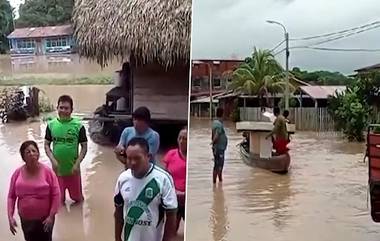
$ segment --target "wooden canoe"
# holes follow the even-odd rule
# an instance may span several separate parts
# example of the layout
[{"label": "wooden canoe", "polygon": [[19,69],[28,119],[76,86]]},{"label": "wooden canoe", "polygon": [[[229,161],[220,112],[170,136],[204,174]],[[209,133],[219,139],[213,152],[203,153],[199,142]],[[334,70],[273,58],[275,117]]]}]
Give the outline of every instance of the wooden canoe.
[{"label": "wooden canoe", "polygon": [[259,155],[255,155],[248,153],[243,144],[239,144],[239,151],[243,162],[249,166],[256,167],[264,169],[280,174],[285,174],[288,172],[291,160],[290,156],[287,152],[287,154],[279,155],[275,155],[270,158],[260,158]]}]

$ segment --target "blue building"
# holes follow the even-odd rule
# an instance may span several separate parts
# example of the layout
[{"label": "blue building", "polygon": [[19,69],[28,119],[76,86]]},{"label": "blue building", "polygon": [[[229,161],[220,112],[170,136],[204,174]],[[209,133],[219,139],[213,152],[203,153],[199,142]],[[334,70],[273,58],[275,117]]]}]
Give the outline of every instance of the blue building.
[{"label": "blue building", "polygon": [[39,55],[63,53],[71,53],[75,52],[75,45],[73,37],[73,29],[71,25],[62,25],[60,26],[34,27],[28,28],[17,28],[7,37],[9,41],[11,55]]}]

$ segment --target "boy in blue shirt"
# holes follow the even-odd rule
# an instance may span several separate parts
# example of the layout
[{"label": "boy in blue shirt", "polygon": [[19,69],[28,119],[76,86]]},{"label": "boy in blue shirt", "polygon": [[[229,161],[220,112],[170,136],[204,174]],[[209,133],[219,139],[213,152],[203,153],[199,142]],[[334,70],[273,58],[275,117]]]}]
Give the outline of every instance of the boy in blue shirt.
[{"label": "boy in blue shirt", "polygon": [[119,161],[125,165],[126,169],[128,169],[126,154],[125,153],[126,147],[131,139],[135,137],[139,137],[143,138],[148,142],[149,146],[150,162],[155,164],[155,157],[159,149],[160,143],[160,137],[157,132],[150,128],[149,123],[151,119],[150,110],[146,107],[139,107],[133,112],[132,116],[133,122],[133,126],[125,128],[121,135],[120,140],[118,145],[115,149],[116,156]]}]

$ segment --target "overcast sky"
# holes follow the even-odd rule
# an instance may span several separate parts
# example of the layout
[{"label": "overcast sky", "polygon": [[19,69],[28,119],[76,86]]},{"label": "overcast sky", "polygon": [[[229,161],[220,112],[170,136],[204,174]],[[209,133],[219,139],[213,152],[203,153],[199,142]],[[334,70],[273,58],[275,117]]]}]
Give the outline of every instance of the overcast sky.
[{"label": "overcast sky", "polygon": [[15,8],[16,19],[18,16],[18,8],[20,4],[24,2],[24,0],[9,0],[10,4]]},{"label": "overcast sky", "polygon": [[[266,19],[277,20],[285,25],[291,38],[307,37],[341,30],[358,26],[380,20],[380,5],[378,0],[321,0],[315,1],[298,0],[193,0],[192,59],[207,58],[230,58],[234,56],[243,58],[250,54],[254,47],[271,49],[284,38],[282,27],[266,23]],[[340,52],[330,52],[311,50],[291,50],[290,61],[290,68],[297,66],[309,70],[327,70],[338,71],[349,74],[355,69],[369,65],[380,63],[380,52],[364,53]],[[317,47],[352,48],[375,48],[380,49],[380,27],[351,37],[324,44]],[[315,42],[315,40],[307,42],[303,41],[291,41],[289,46],[297,46]],[[284,62],[284,53],[276,56],[282,65]],[[278,49],[282,49],[285,45]]]}]

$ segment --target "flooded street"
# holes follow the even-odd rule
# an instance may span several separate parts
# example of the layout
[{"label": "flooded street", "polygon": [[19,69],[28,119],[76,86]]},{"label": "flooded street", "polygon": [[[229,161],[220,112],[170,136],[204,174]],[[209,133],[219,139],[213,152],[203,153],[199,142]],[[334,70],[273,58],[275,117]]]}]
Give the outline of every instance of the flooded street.
[{"label": "flooded street", "polygon": [[[114,240],[113,201],[113,193],[116,180],[123,169],[122,165],[116,160],[112,148],[100,146],[94,143],[89,139],[88,153],[81,166],[85,201],[82,205],[74,207],[69,206],[61,208],[57,217],[53,236],[53,240],[60,241],[73,241],[86,240],[97,241]],[[36,140],[40,148],[41,154],[41,161],[50,165],[43,148],[43,143],[46,125],[46,123],[34,122],[35,123],[14,124],[0,125],[0,153],[1,157],[0,168],[0,197],[2,201],[0,208],[0,232],[1,240],[11,240],[20,241],[24,240],[19,226],[16,238],[10,233],[7,219],[6,204],[8,188],[11,175],[16,168],[23,164],[18,151],[21,142],[27,139],[32,139]],[[81,105],[77,104],[79,110],[87,110],[86,101],[82,102],[82,99],[91,98],[82,95],[82,98],[73,95],[75,101]],[[183,240],[183,224],[176,240]],[[18,223],[20,225],[18,215],[17,218]],[[69,94],[73,93],[68,89]]]},{"label": "flooded street", "polygon": [[15,57],[11,57],[6,55],[0,55],[0,75],[10,75],[35,74],[39,75],[44,74],[66,75],[83,75],[104,74],[115,73],[113,72],[121,67],[117,60],[113,62],[108,66],[102,69],[97,63],[84,58],[80,58],[78,54],[62,54],[60,55],[51,55]]},{"label": "flooded street", "polygon": [[367,164],[363,162],[364,144],[348,143],[330,134],[302,133],[296,133],[290,145],[292,161],[289,175],[279,175],[246,166],[241,160],[236,146],[242,139],[241,135],[235,131],[233,123],[225,123],[229,141],[224,170],[224,184],[213,187],[211,178],[213,164],[210,143],[211,129],[211,122],[192,119],[190,133],[190,146],[188,174],[188,193],[186,239],[201,241],[269,240],[274,241],[355,241],[359,240],[376,241],[380,239],[380,226],[372,222],[367,205]]},{"label": "flooded street", "polygon": [[48,97],[48,98],[55,108],[59,97],[64,94],[70,95],[74,101],[74,112],[80,113],[88,115],[92,115],[96,108],[106,103],[106,93],[114,86],[110,85],[55,85],[37,85],[35,86],[42,90],[41,95]]}]

